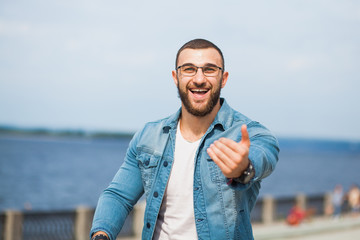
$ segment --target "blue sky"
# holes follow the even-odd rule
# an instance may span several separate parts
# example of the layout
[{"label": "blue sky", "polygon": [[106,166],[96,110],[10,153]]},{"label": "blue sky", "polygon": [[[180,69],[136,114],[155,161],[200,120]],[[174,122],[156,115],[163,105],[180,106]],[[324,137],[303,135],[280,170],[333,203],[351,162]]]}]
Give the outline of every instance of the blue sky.
[{"label": "blue sky", "polygon": [[47,1],[43,0],[23,1],[2,0],[0,4],[0,125],[114,131],[136,131],[146,122],[165,117],[177,110],[181,103],[171,76],[177,49],[187,41],[196,38],[205,38],[211,40],[223,50],[227,69],[230,75],[229,80],[222,93],[230,105],[249,117],[262,123],[280,137],[297,137],[360,140],[360,72],[360,1],[343,0],[247,1],[236,0],[214,1],[94,1]]}]

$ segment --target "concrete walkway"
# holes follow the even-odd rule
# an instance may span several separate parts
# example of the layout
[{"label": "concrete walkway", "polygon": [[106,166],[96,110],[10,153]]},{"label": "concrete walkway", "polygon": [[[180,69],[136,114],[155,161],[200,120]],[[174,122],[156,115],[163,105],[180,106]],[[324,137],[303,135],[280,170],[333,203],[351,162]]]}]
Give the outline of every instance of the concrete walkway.
[{"label": "concrete walkway", "polygon": [[[311,221],[304,222],[297,226],[290,226],[283,222],[277,222],[269,225],[259,224],[253,224],[254,240],[355,240],[360,239],[360,217],[345,216],[339,219],[326,218],[324,217],[315,218]],[[122,237],[117,240],[135,240],[142,239],[139,237]]]},{"label": "concrete walkway", "polygon": [[283,222],[275,223],[270,225],[254,224],[253,228],[255,240],[284,240],[288,239],[295,240],[340,240],[347,240],[360,239],[360,217],[346,216],[339,219],[325,218],[316,218],[308,222],[304,222],[298,226],[290,226]]}]

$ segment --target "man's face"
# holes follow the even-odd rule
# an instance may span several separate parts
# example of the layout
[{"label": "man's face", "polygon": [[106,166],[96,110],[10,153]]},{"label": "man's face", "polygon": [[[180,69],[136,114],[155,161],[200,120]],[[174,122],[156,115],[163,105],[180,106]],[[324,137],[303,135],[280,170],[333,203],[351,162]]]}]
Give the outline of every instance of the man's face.
[{"label": "man's face", "polygon": [[[194,76],[184,76],[180,70],[173,71],[173,77],[179,93],[183,106],[192,115],[200,117],[205,116],[210,113],[217,104],[220,104],[219,99],[221,90],[226,84],[228,73],[220,70],[217,76],[205,76],[202,69],[199,68],[197,72]],[[213,48],[209,48],[205,49],[184,49],[180,54],[178,60],[178,66],[187,65],[193,65],[198,67],[211,66],[217,66],[222,67],[222,60],[220,54]]]}]

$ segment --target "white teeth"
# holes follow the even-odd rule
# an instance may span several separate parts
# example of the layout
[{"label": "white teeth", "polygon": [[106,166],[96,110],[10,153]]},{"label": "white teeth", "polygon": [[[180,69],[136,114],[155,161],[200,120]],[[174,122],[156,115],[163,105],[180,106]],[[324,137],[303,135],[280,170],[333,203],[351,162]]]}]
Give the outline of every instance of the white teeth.
[{"label": "white teeth", "polygon": [[190,91],[197,92],[207,92],[207,90],[203,89],[193,89]]}]

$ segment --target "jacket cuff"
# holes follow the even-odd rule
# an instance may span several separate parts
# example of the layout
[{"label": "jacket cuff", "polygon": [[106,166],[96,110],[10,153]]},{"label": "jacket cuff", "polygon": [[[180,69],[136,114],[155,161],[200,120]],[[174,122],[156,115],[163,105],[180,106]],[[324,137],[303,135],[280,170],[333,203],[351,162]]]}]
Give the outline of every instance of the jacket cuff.
[{"label": "jacket cuff", "polygon": [[111,230],[112,229],[107,229],[103,227],[95,227],[91,229],[89,237],[91,238],[89,239],[91,239],[93,235],[97,232],[101,231],[105,232],[108,236],[110,240],[114,240],[116,239],[116,235],[115,238],[113,235],[112,237]]}]

